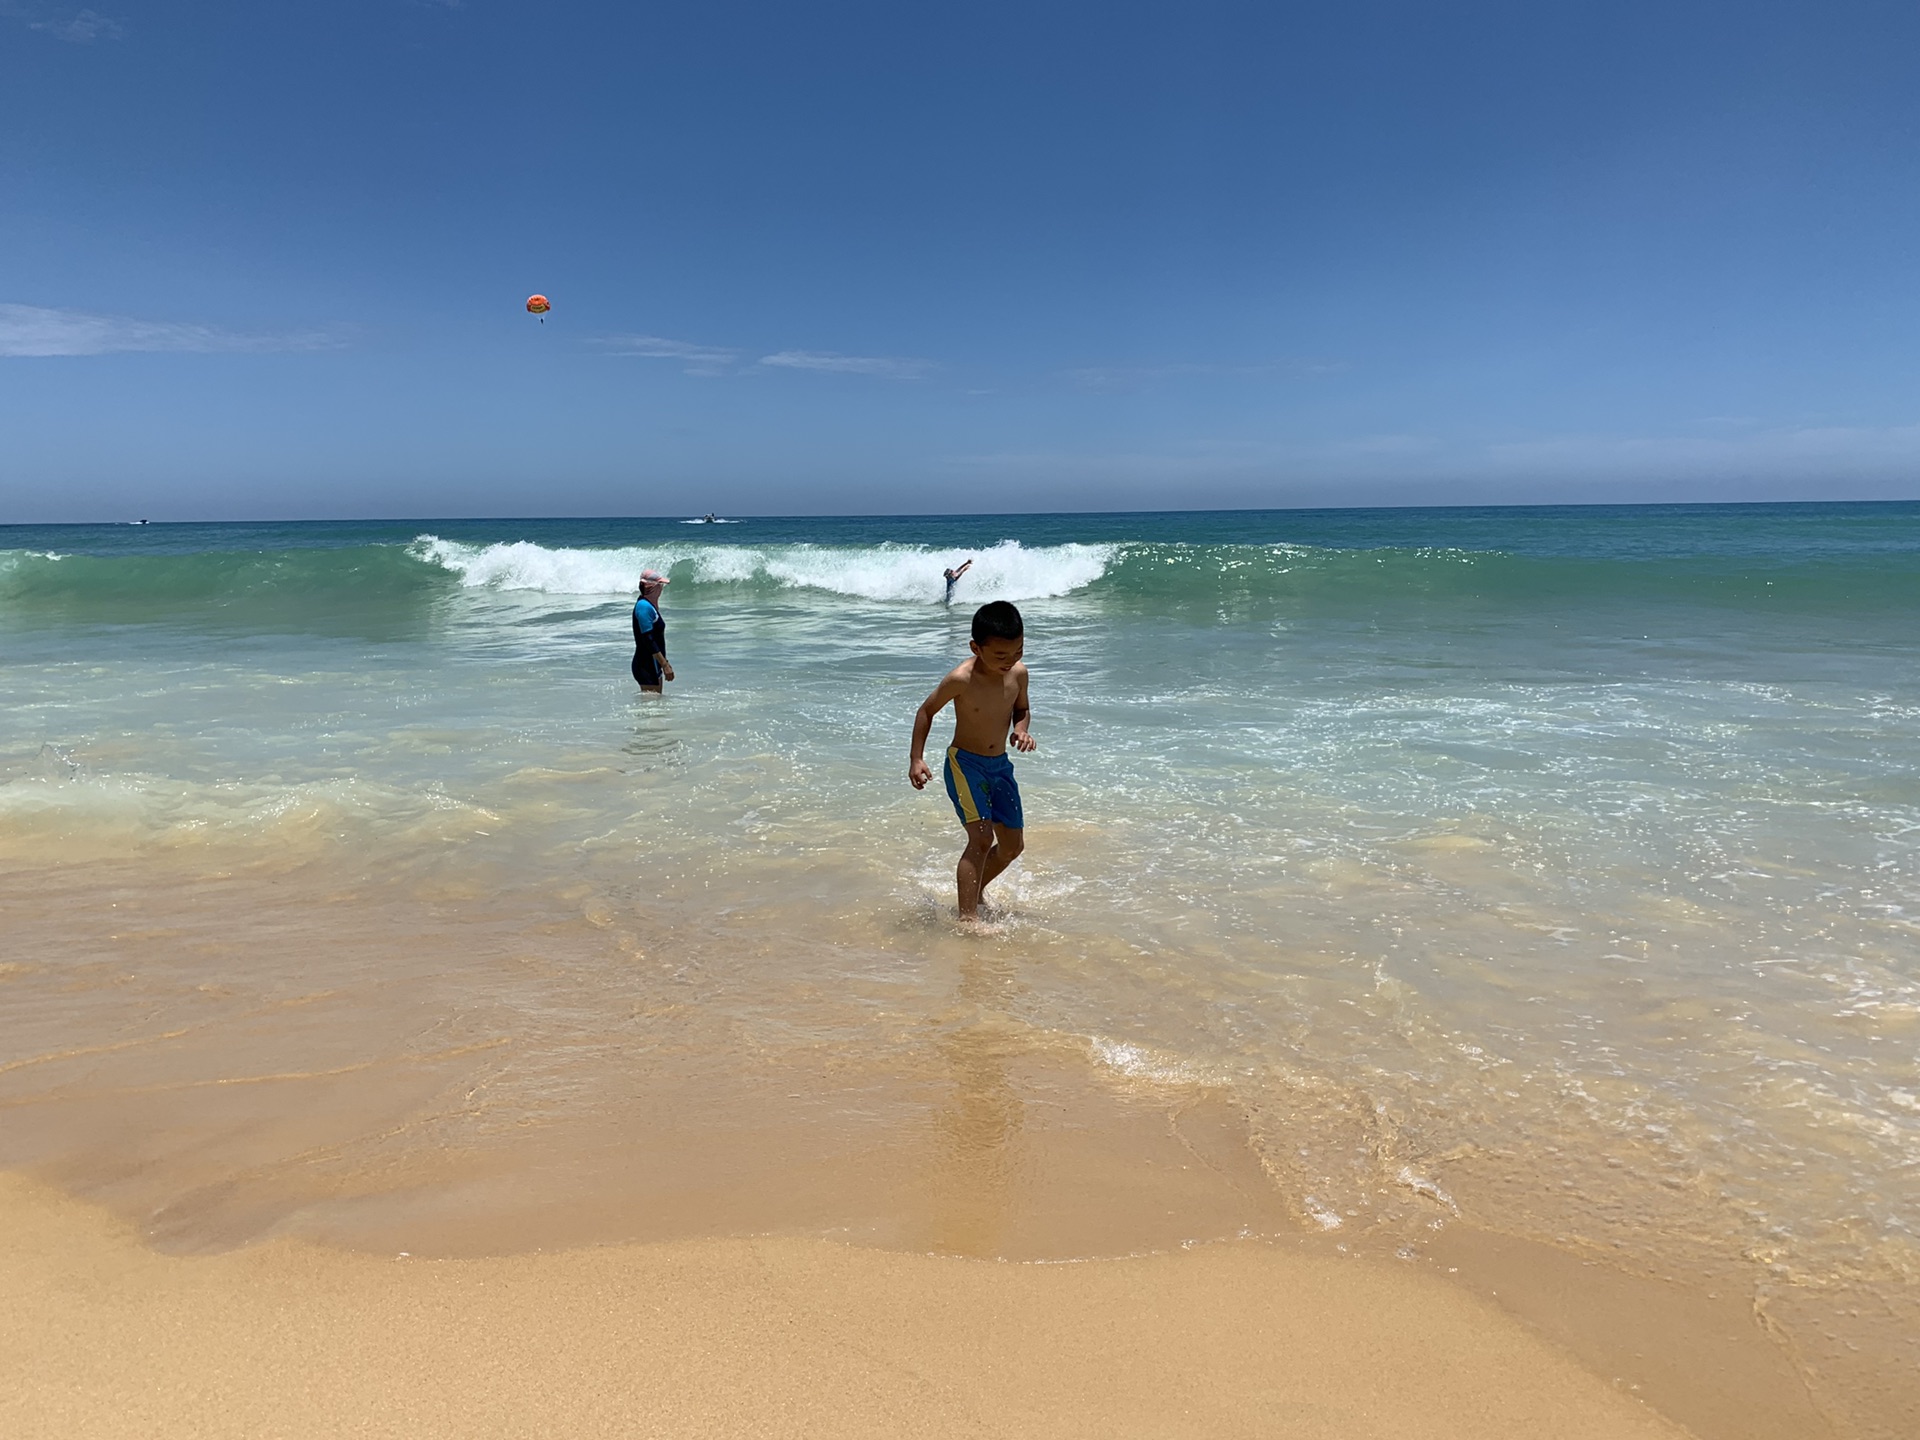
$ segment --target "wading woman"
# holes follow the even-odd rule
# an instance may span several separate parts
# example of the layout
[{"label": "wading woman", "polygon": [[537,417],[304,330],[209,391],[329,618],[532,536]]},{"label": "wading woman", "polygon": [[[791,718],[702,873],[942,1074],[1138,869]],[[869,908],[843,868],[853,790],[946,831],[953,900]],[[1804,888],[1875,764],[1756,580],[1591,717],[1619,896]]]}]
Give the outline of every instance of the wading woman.
[{"label": "wading woman", "polygon": [[639,596],[635,603],[632,617],[635,651],[630,671],[643,692],[663,694],[663,679],[670,682],[675,678],[673,669],[666,657],[665,624],[658,607],[667,578],[650,569],[642,572],[639,581]]}]

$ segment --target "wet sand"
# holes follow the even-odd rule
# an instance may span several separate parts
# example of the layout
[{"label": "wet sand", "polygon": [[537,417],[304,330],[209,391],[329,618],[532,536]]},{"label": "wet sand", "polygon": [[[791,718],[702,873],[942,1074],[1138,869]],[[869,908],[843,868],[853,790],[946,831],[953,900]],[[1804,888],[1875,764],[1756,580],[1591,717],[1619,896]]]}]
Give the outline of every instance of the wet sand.
[{"label": "wet sand", "polygon": [[[1470,1222],[1487,1211],[1525,1212],[1502,1188],[1538,1192],[1559,1173],[1521,1149],[1448,1160],[1442,1189],[1403,1169],[1396,1226],[1364,1217],[1322,1230],[1257,1141],[1321,1134],[1315,1091],[1300,1096],[1300,1114],[1252,1115],[1230,1090],[1176,1076],[1143,1082],[1039,1033],[1009,1012],[1014,972],[978,947],[957,948],[937,1006],[915,1012],[896,999],[868,1047],[738,1045],[704,1032],[698,1009],[653,996],[645,971],[611,968],[601,947],[636,956],[575,907],[530,912],[521,898],[460,897],[448,912],[292,870],[177,878],[163,889],[145,865],[12,869],[6,913],[28,959],[0,965],[16,1057],[0,1065],[0,1179],[7,1295],[0,1434],[658,1433],[1679,1434],[1704,1440],[1880,1440],[1912,1434],[1914,1333],[1865,1290],[1768,1284],[1752,1261],[1688,1244],[1687,1210],[1641,1212],[1668,1261],[1662,1272],[1589,1246]],[[547,975],[637,975],[609,1012],[605,982],[575,1004],[593,1026],[561,1040],[536,1027],[570,992],[552,980],[516,989],[520,957],[537,953]],[[621,1021],[657,1029],[665,1042],[606,1036]],[[475,1009],[470,975],[513,1003]],[[788,970],[790,1014],[807,1004],[807,977]],[[525,1067],[507,1106],[502,1065]]]},{"label": "wet sand", "polygon": [[1254,1241],[1130,1259],[1044,1266],[890,1253],[803,1239],[744,1239],[622,1246],[467,1260],[373,1257],[282,1239],[215,1256],[160,1256],[104,1212],[13,1176],[0,1185],[0,1431],[13,1437],[510,1436],[1130,1436],[1434,1437],[1668,1440],[1685,1433],[1491,1306],[1412,1267],[1299,1253]]}]

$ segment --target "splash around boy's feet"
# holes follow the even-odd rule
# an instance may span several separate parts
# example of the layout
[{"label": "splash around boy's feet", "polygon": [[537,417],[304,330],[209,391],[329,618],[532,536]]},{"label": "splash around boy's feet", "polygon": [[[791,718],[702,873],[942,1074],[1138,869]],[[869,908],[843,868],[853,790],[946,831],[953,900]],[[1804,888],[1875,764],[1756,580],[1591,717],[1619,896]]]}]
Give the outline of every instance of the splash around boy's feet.
[{"label": "splash around boy's feet", "polygon": [[972,620],[971,656],[948,674],[921,705],[914,719],[908,778],[915,789],[924,789],[933,776],[925,757],[925,747],[935,716],[950,703],[955,709],[955,732],[942,764],[946,787],[968,840],[955,870],[960,920],[977,924],[983,892],[1024,850],[1024,819],[1019,791],[1006,746],[1031,753],[1038,745],[1029,732],[1028,672],[1024,662],[1024,623],[1018,609],[1010,603],[997,600],[979,608]]}]

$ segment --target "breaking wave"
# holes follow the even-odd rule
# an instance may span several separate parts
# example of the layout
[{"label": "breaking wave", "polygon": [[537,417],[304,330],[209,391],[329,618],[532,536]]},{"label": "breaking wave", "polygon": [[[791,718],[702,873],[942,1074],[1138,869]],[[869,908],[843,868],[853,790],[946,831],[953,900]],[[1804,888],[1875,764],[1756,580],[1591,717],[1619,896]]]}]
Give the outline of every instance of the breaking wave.
[{"label": "breaking wave", "polygon": [[642,568],[657,568],[678,584],[746,586],[763,589],[814,589],[877,601],[935,601],[944,597],[943,571],[973,559],[960,592],[970,602],[998,599],[1017,601],[1066,596],[1100,581],[1121,546],[1073,543],[1029,548],[1011,539],[979,550],[943,549],[897,544],[850,547],[803,544],[764,546],[673,544],[613,549],[551,548],[528,542],[473,545],[423,534],[407,549],[409,554],[456,574],[464,586],[582,596],[631,595]]}]

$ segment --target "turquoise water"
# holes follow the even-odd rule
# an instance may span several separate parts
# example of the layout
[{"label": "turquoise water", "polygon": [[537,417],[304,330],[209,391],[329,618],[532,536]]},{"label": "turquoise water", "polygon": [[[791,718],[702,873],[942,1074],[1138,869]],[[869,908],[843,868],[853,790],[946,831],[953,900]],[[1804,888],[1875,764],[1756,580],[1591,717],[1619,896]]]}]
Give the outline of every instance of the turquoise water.
[{"label": "turquoise water", "polygon": [[[129,1042],[104,1059],[0,1068],[0,1094],[65,1118],[14,1140],[6,1159],[89,1175],[131,1093],[220,1082],[235,1055],[416,1068],[326,1142],[328,1184],[375,1197],[406,1155],[495,1156],[544,1137],[588,1172],[670,1094],[736,1129],[747,1112],[829,1154],[929,1125],[957,1043],[991,1033],[993,1057],[1070,1059],[1135,1105],[1227,1096],[1275,1204],[1296,1225],[1408,1247],[1458,1218],[1680,1269],[1742,1263],[1786,1286],[1864,1285],[1883,1298],[1912,1292],[1920,1193],[1920,504],[1850,504],[826,519],[445,521],[361,524],[21,527],[0,531],[0,847],[29,951],[8,982],[26,1022],[0,1040],[27,1058]],[[904,783],[911,712],[964,646],[970,605],[1013,598],[1026,613],[1038,754],[1019,760],[1030,838],[985,937],[956,936],[947,917],[959,834],[943,797]],[[245,1206],[209,1195],[219,1163],[141,1193],[193,1230],[196,1203],[228,1229],[346,1226],[336,1205],[248,1151],[278,1177]],[[649,564],[672,575],[664,606],[678,679],[663,702],[638,698],[626,671],[632,579]],[[1047,1110],[1031,1094],[966,1110],[1003,1144]],[[96,901],[107,884],[154,915],[133,954]],[[341,1019],[262,1020],[288,998],[322,994]],[[938,605],[943,566],[976,557],[953,612]]]}]

